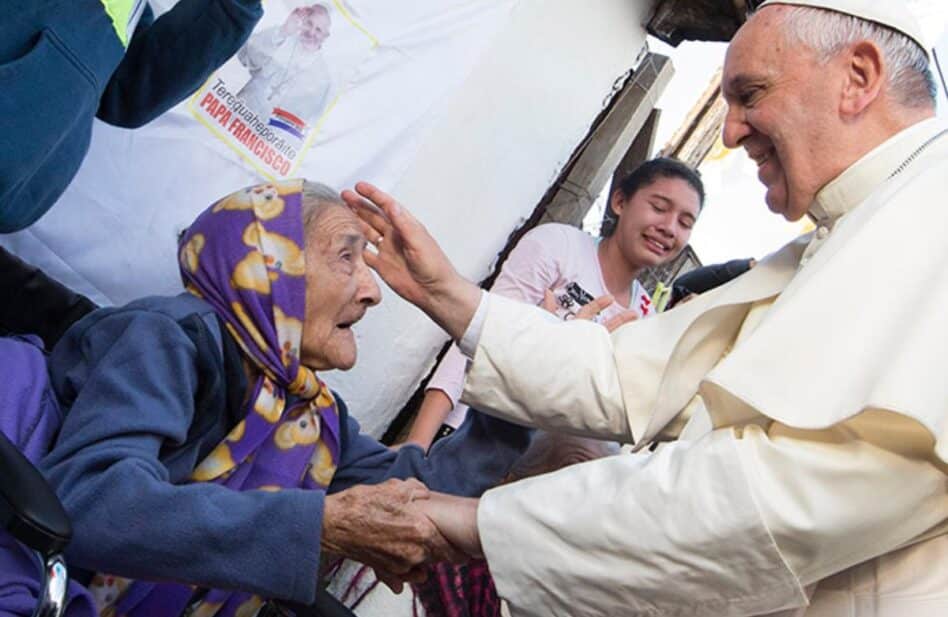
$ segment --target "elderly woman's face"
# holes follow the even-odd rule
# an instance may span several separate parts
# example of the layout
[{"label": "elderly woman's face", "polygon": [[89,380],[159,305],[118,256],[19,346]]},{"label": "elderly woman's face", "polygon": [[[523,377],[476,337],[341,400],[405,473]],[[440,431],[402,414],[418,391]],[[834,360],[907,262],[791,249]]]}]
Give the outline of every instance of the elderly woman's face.
[{"label": "elderly woman's face", "polygon": [[338,369],[347,370],[355,364],[357,353],[356,341],[351,326],[362,318],[366,310],[380,301],[380,290],[363,258],[366,241],[355,215],[344,206],[333,205],[319,215],[314,232],[310,232],[306,241],[306,309],[301,346],[301,363],[314,370]]}]

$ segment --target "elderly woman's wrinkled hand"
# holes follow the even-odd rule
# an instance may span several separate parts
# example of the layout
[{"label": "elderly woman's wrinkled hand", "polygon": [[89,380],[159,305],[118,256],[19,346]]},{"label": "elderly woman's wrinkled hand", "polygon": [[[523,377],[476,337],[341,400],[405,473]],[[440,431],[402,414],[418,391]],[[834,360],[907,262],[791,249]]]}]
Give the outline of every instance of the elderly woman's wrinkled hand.
[{"label": "elderly woman's wrinkled hand", "polygon": [[395,292],[424,311],[454,338],[461,338],[480,301],[480,289],[458,274],[438,244],[423,225],[391,196],[369,183],[361,182],[356,184],[355,191],[343,190],[342,197],[363,222],[363,230],[368,240],[376,249],[377,253],[366,252],[365,260]]},{"label": "elderly woman's wrinkled hand", "polygon": [[325,498],[321,544],[323,550],[350,558],[374,568],[381,579],[395,591],[400,591],[401,581],[422,582],[427,571],[420,565],[438,561],[463,561],[467,557],[451,544],[417,505],[429,499],[431,493],[423,484],[413,479],[403,481],[393,479],[377,485],[359,485]]}]

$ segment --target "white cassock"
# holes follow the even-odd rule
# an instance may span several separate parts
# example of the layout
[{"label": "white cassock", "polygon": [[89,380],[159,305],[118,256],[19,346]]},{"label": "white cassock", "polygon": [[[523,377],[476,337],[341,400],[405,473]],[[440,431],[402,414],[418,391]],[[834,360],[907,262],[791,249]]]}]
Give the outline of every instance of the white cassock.
[{"label": "white cassock", "polygon": [[480,501],[477,526],[500,595],[510,603],[512,615],[679,615],[712,616],[778,614],[814,617],[948,617],[948,206],[948,133],[933,119],[900,132],[860,160],[821,190],[811,210],[818,230],[791,243],[732,282],[662,315],[624,326],[611,335],[593,322],[550,322],[540,309],[486,294],[461,344],[473,358],[463,401],[520,423],[644,445],[680,436],[652,453],[610,457],[492,490]]}]

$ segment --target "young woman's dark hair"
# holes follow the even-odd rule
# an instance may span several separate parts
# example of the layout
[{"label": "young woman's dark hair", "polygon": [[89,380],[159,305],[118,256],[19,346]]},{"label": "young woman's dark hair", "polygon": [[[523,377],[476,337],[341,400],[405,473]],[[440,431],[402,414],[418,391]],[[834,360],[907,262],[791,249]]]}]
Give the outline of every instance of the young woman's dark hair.
[{"label": "young woman's dark hair", "polygon": [[[699,198],[699,208],[704,206],[705,195],[703,184],[698,171],[676,159],[660,157],[643,163],[623,178],[616,191],[621,192],[624,199],[629,199],[640,189],[648,186],[660,178],[679,178],[688,183],[696,192]],[[606,206],[599,235],[604,238],[613,234],[619,218],[610,206],[611,200]]]}]

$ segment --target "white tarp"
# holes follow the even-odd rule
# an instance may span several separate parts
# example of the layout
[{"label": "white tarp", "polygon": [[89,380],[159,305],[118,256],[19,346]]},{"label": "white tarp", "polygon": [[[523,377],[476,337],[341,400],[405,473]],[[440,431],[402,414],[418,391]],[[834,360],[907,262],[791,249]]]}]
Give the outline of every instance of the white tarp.
[{"label": "white tarp", "polygon": [[[96,124],[88,158],[63,198],[46,217],[28,231],[0,238],[0,243],[102,304],[121,303],[142,295],[176,293],[179,289],[175,255],[176,235],[199,211],[224,194],[267,178],[302,176],[342,188],[364,178],[390,190],[413,208],[447,248],[463,274],[480,279],[514,227],[532,210],[608,98],[615,80],[631,67],[646,38],[642,26],[652,2],[604,0],[591,4],[557,0],[340,0],[268,0],[266,14],[245,47],[192,97],[141,130],[129,131]],[[423,377],[444,335],[416,311],[386,292],[384,303],[359,324],[360,360],[351,373],[326,375],[370,432],[380,434]]]}]

